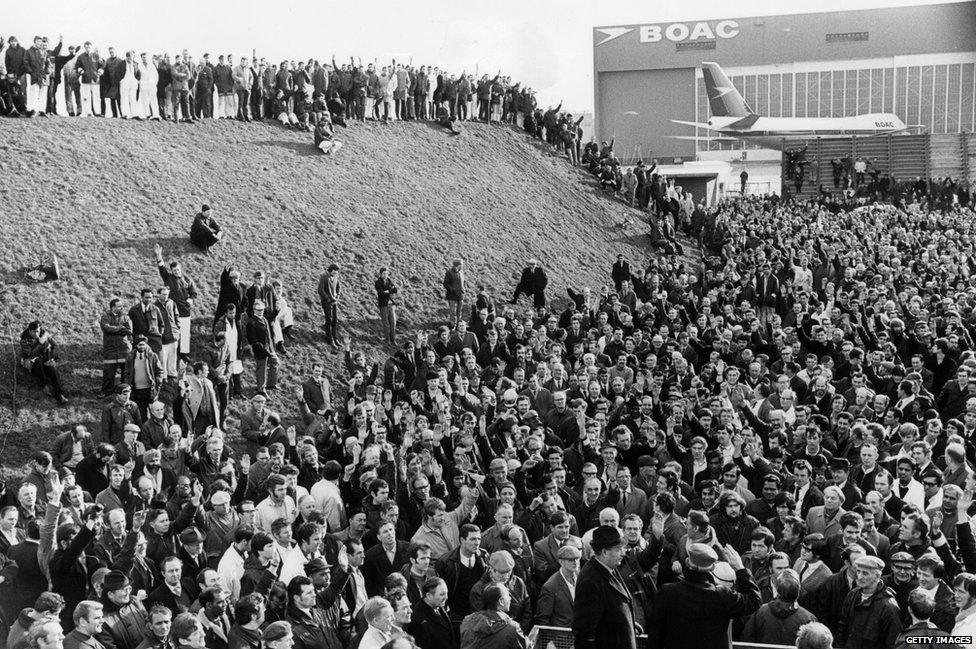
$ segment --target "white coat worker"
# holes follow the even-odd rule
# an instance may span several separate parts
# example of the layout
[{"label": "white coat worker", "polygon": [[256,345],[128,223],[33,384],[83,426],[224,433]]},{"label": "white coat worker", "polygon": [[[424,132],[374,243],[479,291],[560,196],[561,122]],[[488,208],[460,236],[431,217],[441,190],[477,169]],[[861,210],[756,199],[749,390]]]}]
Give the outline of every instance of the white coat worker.
[{"label": "white coat worker", "polygon": [[139,114],[142,118],[160,120],[157,98],[158,71],[155,64],[155,56],[151,61],[146,53],[141,53],[140,58],[140,75],[138,89]]},{"label": "white coat worker", "polygon": [[137,100],[139,85],[140,70],[133,51],[127,51],[125,61],[125,72],[120,84],[120,108],[122,117],[128,119],[137,118],[141,118],[140,108]]}]

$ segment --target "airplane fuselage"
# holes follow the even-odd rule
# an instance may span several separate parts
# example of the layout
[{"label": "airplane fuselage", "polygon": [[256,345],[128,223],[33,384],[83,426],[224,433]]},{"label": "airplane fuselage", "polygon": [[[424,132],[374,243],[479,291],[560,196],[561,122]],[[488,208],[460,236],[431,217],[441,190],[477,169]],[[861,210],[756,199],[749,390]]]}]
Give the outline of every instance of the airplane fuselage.
[{"label": "airplane fuselage", "polygon": [[900,132],[906,130],[904,122],[895,115],[887,113],[875,113],[848,117],[828,118],[784,118],[757,116],[751,119],[731,116],[713,117],[706,123],[681,122],[688,125],[694,125],[718,133],[723,136],[741,139],[777,149],[781,147],[783,138],[828,136],[864,136]]}]

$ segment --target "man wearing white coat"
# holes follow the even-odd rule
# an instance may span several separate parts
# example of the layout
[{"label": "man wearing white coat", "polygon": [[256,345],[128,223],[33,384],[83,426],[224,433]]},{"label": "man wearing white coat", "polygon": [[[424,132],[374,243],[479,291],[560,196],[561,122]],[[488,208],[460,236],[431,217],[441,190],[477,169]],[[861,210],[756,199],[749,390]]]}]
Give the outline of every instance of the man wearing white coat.
[{"label": "man wearing white coat", "polygon": [[157,100],[156,102],[158,78],[158,71],[154,61],[149,59],[146,53],[140,54],[140,75],[138,89],[138,99],[140,114],[143,118],[158,120],[160,119]]},{"label": "man wearing white coat", "polygon": [[124,64],[125,66],[125,71],[120,83],[120,105],[122,117],[127,119],[138,118],[141,116],[137,97],[139,86],[140,71],[138,62],[134,59],[135,55],[134,51],[127,51]]}]

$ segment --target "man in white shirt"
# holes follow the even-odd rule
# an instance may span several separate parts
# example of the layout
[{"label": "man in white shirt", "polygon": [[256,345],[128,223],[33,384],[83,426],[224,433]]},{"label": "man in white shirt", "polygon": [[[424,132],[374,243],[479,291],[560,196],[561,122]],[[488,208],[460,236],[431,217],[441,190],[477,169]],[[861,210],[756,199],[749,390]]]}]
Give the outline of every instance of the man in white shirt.
[{"label": "man in white shirt", "polygon": [[925,497],[924,489],[921,483],[914,479],[915,463],[910,457],[902,457],[897,460],[896,468],[897,474],[897,479],[893,485],[892,490],[899,499],[906,503],[916,505],[920,510],[925,511],[925,505],[924,503]]},{"label": "man in white shirt", "polygon": [[322,513],[326,520],[328,532],[334,533],[338,532],[346,527],[346,521],[345,510],[338,484],[343,472],[342,466],[336,460],[329,460],[323,467],[323,478],[312,486],[310,494],[315,501],[317,509]]},{"label": "man in white shirt", "polygon": [[306,565],[314,559],[321,557],[320,549],[322,545],[323,534],[318,525],[311,523],[304,523],[297,530],[297,539],[292,541],[291,526],[288,526],[287,534],[284,530],[274,536],[280,547],[285,536],[292,545],[286,552],[281,552],[281,547],[277,548],[282,559],[279,580],[287,584],[295,576],[309,576],[306,572]]},{"label": "man in white shirt", "polygon": [[233,543],[225,551],[218,562],[217,572],[220,576],[220,584],[225,591],[229,593],[229,601],[236,602],[240,596],[240,583],[245,571],[244,565],[245,561],[244,555],[249,547],[253,532],[250,528],[242,526],[235,531]]},{"label": "man in white shirt", "polygon": [[264,531],[271,532],[273,523],[278,519],[282,518],[289,522],[294,520],[296,513],[295,501],[287,493],[286,479],[278,474],[273,474],[267,478],[267,487],[268,497],[261,501],[256,508],[256,523]]},{"label": "man in white shirt", "polygon": [[155,56],[151,61],[146,53],[140,53],[140,75],[138,87],[138,94],[139,112],[142,118],[156,120],[160,119],[157,100],[158,71],[155,62]]},{"label": "man in white shirt", "polygon": [[368,626],[361,637],[359,645],[359,649],[379,649],[392,639],[391,632],[394,619],[394,610],[388,601],[381,597],[372,597],[364,604],[363,610]]},{"label": "man in white shirt", "polygon": [[365,559],[365,551],[361,541],[349,538],[345,543],[345,548],[348,559],[350,579],[347,588],[351,590],[352,598],[343,598],[350,611],[350,616],[353,620],[368,600],[365,584],[365,579],[361,569]]}]

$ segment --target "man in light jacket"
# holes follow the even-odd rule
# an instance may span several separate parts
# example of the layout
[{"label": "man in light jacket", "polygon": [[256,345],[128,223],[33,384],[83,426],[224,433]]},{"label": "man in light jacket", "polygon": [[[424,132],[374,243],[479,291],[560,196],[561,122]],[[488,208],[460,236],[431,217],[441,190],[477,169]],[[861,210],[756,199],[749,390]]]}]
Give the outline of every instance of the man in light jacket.
[{"label": "man in light jacket", "polygon": [[120,92],[121,114],[124,119],[140,119],[141,115],[138,99],[138,93],[141,74],[139,64],[135,59],[134,51],[128,51],[125,56],[123,76],[120,83]]},{"label": "man in light jacket", "polygon": [[236,119],[240,121],[250,122],[251,118],[249,114],[249,101],[252,82],[252,72],[247,57],[241,57],[239,65],[234,68],[233,72],[234,84],[234,88],[237,104]]},{"label": "man in light jacket", "polygon": [[139,115],[144,118],[154,120],[160,120],[158,105],[156,99],[157,86],[159,78],[157,69],[154,60],[150,60],[147,53],[141,53],[139,69],[138,95]]}]

